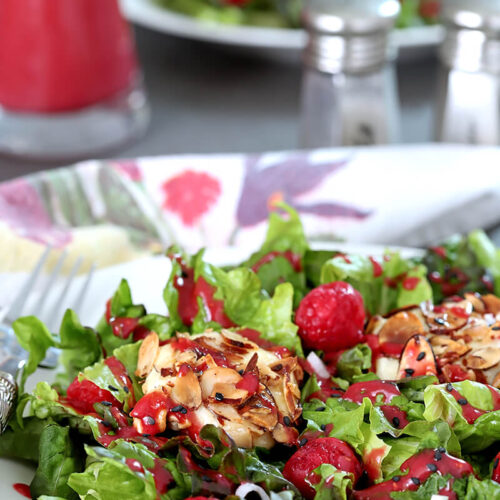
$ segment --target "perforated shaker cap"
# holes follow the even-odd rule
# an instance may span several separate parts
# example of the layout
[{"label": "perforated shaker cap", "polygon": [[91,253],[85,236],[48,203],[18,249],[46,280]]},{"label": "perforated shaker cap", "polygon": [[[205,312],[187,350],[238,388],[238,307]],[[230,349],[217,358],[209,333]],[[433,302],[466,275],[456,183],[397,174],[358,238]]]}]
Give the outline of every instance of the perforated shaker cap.
[{"label": "perforated shaker cap", "polygon": [[445,39],[439,50],[441,61],[450,67],[469,72],[484,71],[500,75],[500,0],[444,0],[442,18],[447,29]]},{"label": "perforated shaker cap", "polygon": [[387,31],[392,28],[400,10],[400,4],[398,0],[307,0],[304,8],[302,17],[305,27],[311,31],[315,31],[327,34],[349,35],[350,34],[359,35],[381,31]]},{"label": "perforated shaker cap", "polygon": [[472,29],[477,29],[500,35],[500,0],[444,0],[442,12],[442,19],[447,24],[451,24],[459,28]]},{"label": "perforated shaker cap", "polygon": [[385,63],[390,56],[388,44],[388,32],[394,26],[394,22],[400,10],[399,0],[307,0],[304,8],[302,17],[304,26],[308,30],[309,37],[304,54],[304,61],[307,66],[326,73],[350,72],[357,73],[366,72],[379,67]]}]

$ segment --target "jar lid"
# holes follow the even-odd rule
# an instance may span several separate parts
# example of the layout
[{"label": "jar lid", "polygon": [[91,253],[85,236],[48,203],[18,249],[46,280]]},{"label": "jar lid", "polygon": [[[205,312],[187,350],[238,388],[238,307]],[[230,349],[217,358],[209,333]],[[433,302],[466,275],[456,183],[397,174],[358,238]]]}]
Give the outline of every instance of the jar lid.
[{"label": "jar lid", "polygon": [[442,11],[442,19],[445,23],[453,25],[458,28],[471,29],[485,31],[495,34],[500,34],[500,0],[444,0]]},{"label": "jar lid", "polygon": [[338,35],[359,35],[368,34],[379,31],[387,31],[392,28],[400,10],[400,0],[307,0],[302,15],[304,25],[307,29],[325,34]]}]

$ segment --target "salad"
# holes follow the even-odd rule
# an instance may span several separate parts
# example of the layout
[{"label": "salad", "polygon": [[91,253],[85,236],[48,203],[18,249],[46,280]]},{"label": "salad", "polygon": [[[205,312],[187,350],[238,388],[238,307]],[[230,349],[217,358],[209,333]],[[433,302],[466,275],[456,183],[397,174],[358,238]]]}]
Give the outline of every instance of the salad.
[{"label": "salad", "polygon": [[[0,456],[31,461],[37,469],[26,493],[41,500],[76,499],[92,500],[137,499],[151,500],[260,498],[265,500],[396,499],[500,499],[500,253],[481,230],[427,250],[424,257],[407,259],[390,250],[381,258],[310,249],[297,213],[281,203],[270,216],[267,237],[259,250],[239,266],[220,268],[205,262],[202,251],[190,257],[177,248],[167,250],[173,267],[163,293],[168,314],[149,312],[135,301],[125,280],[103,308],[103,317],[95,328],[83,326],[74,312],[68,309],[57,333],[50,332],[35,316],[20,318],[12,325],[21,345],[30,352],[20,377],[20,395],[14,417],[0,440]],[[50,346],[62,349],[54,384],[40,382],[32,393],[24,392],[25,380],[35,372]]]},{"label": "salad", "polygon": [[[295,28],[300,25],[300,12],[303,5],[303,0],[154,0],[157,4],[168,9],[205,21],[229,24]],[[401,0],[401,12],[396,26],[400,28],[418,25],[435,24],[438,19],[440,8],[440,0]]]}]

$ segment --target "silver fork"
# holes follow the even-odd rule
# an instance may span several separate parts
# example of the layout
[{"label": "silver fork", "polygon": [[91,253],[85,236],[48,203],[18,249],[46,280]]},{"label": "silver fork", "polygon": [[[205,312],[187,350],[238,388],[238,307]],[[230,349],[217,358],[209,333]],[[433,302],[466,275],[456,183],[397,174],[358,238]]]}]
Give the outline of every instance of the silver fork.
[{"label": "silver fork", "polygon": [[[81,257],[76,260],[67,276],[61,277],[61,270],[67,257],[66,250],[61,253],[54,267],[43,284],[39,295],[34,303],[30,304],[35,285],[39,283],[43,268],[53,248],[48,246],[43,253],[10,305],[0,309],[0,434],[4,432],[16,402],[18,390],[16,381],[18,373],[27,358],[28,354],[19,344],[11,327],[12,323],[22,315],[35,315],[45,323],[50,331],[54,331],[58,327],[63,313],[62,309],[63,305],[73,308],[77,314],[82,306],[95,269],[92,265],[71,304],[67,303],[67,297],[76,276],[84,261]],[[49,368],[56,367],[58,356],[58,350],[51,348],[41,366]],[[62,282],[62,286],[51,307],[46,307],[47,297],[52,294],[52,289],[59,277]]]}]

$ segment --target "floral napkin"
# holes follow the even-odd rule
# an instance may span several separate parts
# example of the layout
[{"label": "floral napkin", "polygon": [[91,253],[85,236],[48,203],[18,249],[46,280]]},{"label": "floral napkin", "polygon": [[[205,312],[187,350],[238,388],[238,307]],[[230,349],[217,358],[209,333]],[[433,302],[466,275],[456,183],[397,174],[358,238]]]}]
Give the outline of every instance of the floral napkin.
[{"label": "floral napkin", "polygon": [[283,152],[254,155],[194,155],[86,162],[62,169],[42,172],[0,184],[0,270],[25,270],[35,262],[43,246],[48,244],[76,255],[82,255],[101,266],[122,262],[176,243],[192,251],[204,246],[217,248],[233,245],[255,248],[263,238],[268,214],[279,200],[289,204],[300,213],[309,237],[313,240],[419,246],[435,242],[456,232],[465,232],[477,227],[489,228],[500,223],[500,150],[459,146],[424,146],[321,150],[309,152]]}]

